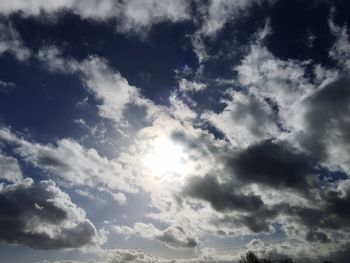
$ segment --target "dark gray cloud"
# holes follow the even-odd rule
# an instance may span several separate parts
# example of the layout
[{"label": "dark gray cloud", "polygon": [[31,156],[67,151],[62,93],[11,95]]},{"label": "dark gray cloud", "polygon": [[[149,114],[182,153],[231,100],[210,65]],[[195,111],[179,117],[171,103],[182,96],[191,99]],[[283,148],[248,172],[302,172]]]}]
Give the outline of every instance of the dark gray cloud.
[{"label": "dark gray cloud", "polygon": [[311,230],[306,235],[306,240],[313,241],[328,242],[329,238],[327,235],[318,229],[327,230],[350,230],[350,211],[347,209],[350,205],[350,191],[348,190],[344,193],[339,191],[329,190],[325,189],[321,196],[322,200],[319,200],[314,207],[295,206],[287,204],[276,205],[275,208],[279,213],[287,215],[297,220],[299,224]]},{"label": "dark gray cloud", "polygon": [[213,208],[219,211],[230,210],[249,211],[253,210],[255,211],[263,208],[264,204],[262,200],[257,196],[253,195],[244,195],[240,193],[236,193],[230,185],[226,184],[220,184],[216,177],[208,175],[203,177],[194,177],[189,178],[188,182],[184,191],[185,194],[194,198],[197,198],[202,200],[209,201]]},{"label": "dark gray cloud", "polygon": [[273,218],[277,213],[266,206],[260,197],[256,195],[240,193],[233,185],[225,183],[220,183],[216,177],[208,175],[201,177],[190,177],[187,182],[184,193],[187,196],[209,202],[214,209],[221,212],[235,211],[242,212],[242,215],[234,217],[227,216],[222,221],[222,223],[239,223],[248,227],[251,231],[256,232],[265,231],[269,229],[268,220]]},{"label": "dark gray cloud", "polygon": [[286,143],[280,142],[264,141],[257,144],[253,145],[242,151],[232,157],[228,157],[227,161],[233,172],[242,182],[249,183],[259,183],[267,185],[277,189],[280,188],[288,188],[303,192],[308,192],[309,184],[306,176],[312,173],[314,169],[313,163],[308,156],[303,153],[299,152]]},{"label": "dark gray cloud", "polygon": [[33,184],[31,180],[27,179],[24,183],[15,184],[6,186],[0,189],[0,240],[10,243],[23,244],[33,248],[42,249],[73,248],[80,247],[92,243],[96,233],[95,228],[89,220],[85,218],[85,213],[74,205],[67,194],[63,193],[52,181],[43,181],[37,184]]},{"label": "dark gray cloud", "polygon": [[307,232],[306,236],[306,240],[310,241],[311,242],[317,242],[326,243],[330,242],[330,240],[328,236],[324,232],[318,231],[311,231],[311,230]]},{"label": "dark gray cloud", "polygon": [[334,143],[340,143],[345,147],[346,152],[350,152],[349,141],[350,143],[350,121],[348,117],[350,112],[350,78],[344,75],[331,82],[310,97],[306,103],[307,109],[305,117],[306,121],[305,131],[301,136],[302,145],[314,156],[322,160],[326,160],[329,156],[328,147]]},{"label": "dark gray cloud", "polygon": [[[222,179],[224,178],[223,184],[231,184],[234,180],[236,185],[244,185],[254,183],[262,184],[277,189],[281,189],[288,188],[302,193],[307,194],[313,186],[314,182],[313,178],[308,176],[316,173],[318,165],[312,155],[301,151],[293,147],[288,141],[268,140],[263,140],[248,147],[240,150],[230,148],[228,145],[223,146],[219,146],[210,138],[203,136],[196,138],[192,138],[176,131],[172,136],[176,140],[186,145],[189,149],[193,149],[200,152],[205,156],[210,156],[216,159],[218,164],[223,164],[225,168],[225,173],[217,175]],[[211,184],[215,188],[217,184],[212,179]],[[193,183],[195,183],[198,179],[194,179]]]},{"label": "dark gray cloud", "polygon": [[326,257],[321,258],[319,261],[325,262],[343,263],[347,263],[349,262],[350,254],[350,244],[349,244],[342,246],[339,250]]}]

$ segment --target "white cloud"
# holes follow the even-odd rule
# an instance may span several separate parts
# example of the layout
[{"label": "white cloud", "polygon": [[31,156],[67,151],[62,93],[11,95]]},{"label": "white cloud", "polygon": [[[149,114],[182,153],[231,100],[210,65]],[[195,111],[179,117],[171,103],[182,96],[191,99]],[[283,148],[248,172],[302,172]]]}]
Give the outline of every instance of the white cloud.
[{"label": "white cloud", "polygon": [[232,20],[241,15],[250,7],[256,2],[258,2],[261,0],[238,0],[234,1],[226,0],[210,0],[206,10],[203,6],[204,12],[203,16],[204,20],[202,31],[206,35],[212,35],[216,33],[223,28],[226,23],[230,20]]},{"label": "white cloud", "polygon": [[30,50],[26,47],[25,47],[21,38],[19,34],[10,23],[8,23],[0,22],[0,55],[1,55],[7,52],[15,56],[18,60],[22,61],[27,59],[29,58],[31,54]]},{"label": "white cloud", "polygon": [[151,26],[159,22],[165,21],[172,22],[176,22],[186,20],[190,18],[189,1],[183,0],[165,0],[161,1],[157,0],[132,0],[130,1],[126,1],[123,3],[119,3],[118,7],[119,7],[118,13],[121,18],[121,21],[118,25],[118,29],[123,32],[134,31],[138,33],[144,34],[144,32],[149,30]]},{"label": "white cloud", "polygon": [[163,243],[167,246],[171,248],[193,248],[198,245],[198,241],[197,237],[190,233],[190,229],[186,229],[182,226],[178,225],[173,225],[161,231],[152,224],[147,224],[139,222],[135,223],[133,227],[123,226],[117,226],[113,227],[113,231],[117,233],[129,236],[132,235],[138,235],[146,239],[153,240],[157,240]]},{"label": "white cloud", "polygon": [[42,0],[16,0],[12,1],[1,1],[0,6],[0,12],[5,15],[9,15],[15,13],[20,13],[25,16],[43,16],[56,19],[61,13],[68,12],[74,13],[84,19],[91,19],[101,21],[108,21],[117,20],[117,29],[123,32],[134,32],[143,34],[151,28],[155,24],[162,22],[176,22],[188,19],[190,17],[189,10],[189,2],[184,0],[167,0],[163,1],[155,0],[131,0],[127,1],[115,0],[54,0],[50,1]]},{"label": "white cloud", "polygon": [[277,137],[280,132],[277,123],[277,119],[270,105],[261,97],[253,95],[245,95],[240,92],[233,92],[231,95],[231,99],[225,101],[227,106],[219,114],[209,111],[204,113],[201,117],[208,121],[224,133],[227,138],[236,146],[245,147],[253,143],[271,138]]},{"label": "white cloud", "polygon": [[15,158],[3,155],[0,151],[0,179],[4,179],[8,181],[9,182],[18,182],[22,180],[23,179],[23,175],[18,162]]},{"label": "white cloud", "polygon": [[189,93],[201,91],[205,89],[206,88],[206,84],[197,82],[195,81],[190,81],[184,78],[179,81],[179,87],[180,91],[185,92],[189,92]]},{"label": "white cloud", "polygon": [[84,185],[92,187],[102,186],[107,187],[113,190],[120,190],[129,192],[133,192],[137,191],[131,178],[126,174],[121,165],[117,160],[110,160],[105,157],[100,156],[95,149],[86,149],[77,142],[70,139],[66,139],[58,140],[56,145],[45,145],[37,143],[33,143],[24,139],[18,137],[6,128],[0,129],[0,138],[11,145],[15,150],[24,160],[41,169],[49,174],[57,176],[74,185]]},{"label": "white cloud", "polygon": [[103,100],[103,104],[99,106],[100,116],[118,121],[122,119],[123,112],[128,104],[134,102],[139,95],[138,91],[135,87],[130,85],[126,79],[122,77],[120,73],[111,69],[108,65],[107,62],[96,57],[92,57],[80,65],[80,70],[84,75],[84,80],[89,90],[93,92],[96,96],[98,98]]},{"label": "white cloud", "polygon": [[117,71],[112,69],[104,59],[98,57],[92,56],[80,62],[70,58],[63,58],[60,50],[55,47],[46,47],[39,50],[37,58],[53,72],[62,72],[66,74],[78,74],[88,90],[94,94],[96,98],[102,100],[102,104],[99,105],[99,113],[101,117],[108,118],[114,120],[116,123],[123,124],[123,112],[126,108],[128,104],[135,103],[140,95],[136,87],[129,85],[128,81]]}]

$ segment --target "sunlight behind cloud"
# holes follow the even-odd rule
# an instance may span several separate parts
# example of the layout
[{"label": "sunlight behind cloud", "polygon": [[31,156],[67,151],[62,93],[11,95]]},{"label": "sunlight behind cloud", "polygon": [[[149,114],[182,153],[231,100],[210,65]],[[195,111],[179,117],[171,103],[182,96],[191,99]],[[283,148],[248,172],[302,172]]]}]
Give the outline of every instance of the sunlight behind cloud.
[{"label": "sunlight behind cloud", "polygon": [[189,169],[188,156],[184,150],[184,147],[174,142],[169,139],[163,138],[158,138],[151,143],[148,151],[144,157],[142,162],[146,169],[148,169],[152,175],[157,176],[181,176],[187,173]]}]

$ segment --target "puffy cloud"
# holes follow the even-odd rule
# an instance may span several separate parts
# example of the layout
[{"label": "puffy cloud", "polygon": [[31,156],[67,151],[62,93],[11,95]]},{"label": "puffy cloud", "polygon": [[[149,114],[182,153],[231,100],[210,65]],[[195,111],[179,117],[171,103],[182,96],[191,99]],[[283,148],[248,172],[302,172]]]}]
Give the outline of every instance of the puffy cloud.
[{"label": "puffy cloud", "polygon": [[239,75],[239,83],[251,93],[261,98],[269,99],[272,106],[279,116],[284,129],[293,129],[293,115],[296,113],[292,111],[297,107],[299,102],[313,91],[314,87],[305,76],[305,67],[308,62],[302,62],[290,60],[286,61],[277,58],[258,42],[257,44],[252,44],[250,53],[243,59],[241,64],[236,68]]},{"label": "puffy cloud", "polygon": [[321,194],[322,199],[314,203],[313,207],[299,206],[295,206],[286,204],[276,205],[281,212],[296,218],[300,223],[308,228],[313,230],[319,228],[324,230],[328,229],[331,230],[344,230],[344,231],[350,227],[349,222],[350,213],[346,210],[343,209],[350,204],[350,190],[347,185],[346,190],[341,191],[338,189],[330,189],[324,190]]},{"label": "puffy cloud", "polygon": [[25,16],[45,16],[51,18],[55,18],[65,12],[70,12],[80,16],[82,19],[91,19],[101,21],[116,21],[117,29],[123,32],[134,32],[143,34],[151,28],[155,24],[162,22],[176,22],[185,20],[190,18],[190,11],[188,1],[182,0],[177,0],[173,1],[169,0],[164,1],[152,0],[143,1],[139,0],[124,1],[120,0],[106,0],[102,1],[94,0],[86,0],[88,1],[78,0],[49,1],[41,0],[37,1],[33,0],[28,1],[24,0],[17,0],[10,2],[1,2],[0,8],[2,15],[9,15],[15,13],[19,13]]},{"label": "puffy cloud", "polygon": [[185,230],[183,226],[179,225],[174,225],[167,228],[161,231],[152,224],[146,224],[138,222],[133,227],[123,226],[115,226],[113,229],[115,232],[126,235],[138,235],[146,239],[153,240],[157,240],[161,242],[167,246],[173,248],[192,248],[197,246],[198,242],[197,237],[191,234],[187,233],[189,230]]},{"label": "puffy cloud", "polygon": [[9,243],[22,244],[39,249],[75,248],[84,246],[89,244],[93,244],[96,234],[96,230],[93,224],[87,219],[84,211],[73,203],[68,195],[60,190],[53,181],[41,181],[35,185],[29,177],[21,182],[7,185],[2,184],[0,188],[0,239]]},{"label": "puffy cloud", "polygon": [[348,146],[349,142],[349,133],[350,123],[347,116],[350,111],[349,105],[350,97],[350,79],[346,76],[339,76],[338,78],[320,88],[305,100],[304,105],[304,112],[303,127],[299,134],[298,139],[303,148],[310,152],[314,157],[327,164],[334,169],[342,169],[348,173],[350,170],[350,159],[347,157],[350,149]]},{"label": "puffy cloud", "polygon": [[143,262],[168,262],[168,260],[163,259],[157,256],[149,254],[147,254],[141,250],[129,249],[116,249],[108,251],[108,258],[110,258],[106,261],[109,263],[113,263],[136,262],[142,263]]},{"label": "puffy cloud", "polygon": [[139,33],[149,30],[151,26],[159,22],[165,21],[172,22],[176,22],[186,20],[190,18],[190,1],[180,0],[167,0],[163,1],[155,0],[149,0],[145,1],[141,0],[133,0],[129,1],[125,1],[118,4],[121,21],[118,25],[118,29],[124,32],[127,31],[135,31]]},{"label": "puffy cloud", "polygon": [[122,77],[120,73],[111,69],[105,61],[95,57],[94,57],[82,63],[79,71],[84,74],[84,80],[89,90],[93,92],[97,97],[103,101],[102,105],[99,106],[100,114],[103,117],[109,118],[117,121],[121,120],[123,112],[128,104],[134,102],[138,95],[138,91],[135,87],[130,85],[126,79]]},{"label": "puffy cloud", "polygon": [[53,1],[48,2],[44,0],[35,1],[35,0],[28,1],[22,0],[16,0],[11,2],[2,2],[0,5],[1,12],[6,15],[18,12],[28,16],[37,16],[44,13],[48,14],[68,10],[81,16],[85,18],[110,18],[113,14],[113,8],[115,5],[113,0],[102,1],[90,0],[84,2],[75,0]]},{"label": "puffy cloud", "polygon": [[55,72],[62,72],[66,74],[76,74],[80,76],[82,81],[90,92],[94,93],[95,97],[103,102],[99,106],[99,113],[101,117],[108,118],[113,120],[118,123],[123,123],[123,113],[128,104],[135,103],[140,95],[136,87],[129,85],[128,81],[124,78],[121,75],[118,71],[114,70],[108,65],[107,61],[101,58],[92,56],[80,62],[73,59],[63,58],[59,49],[51,46],[40,49],[37,55],[38,59],[52,71]]},{"label": "puffy cloud", "polygon": [[252,143],[276,137],[280,134],[280,130],[278,126],[278,117],[269,104],[264,98],[253,95],[246,95],[240,92],[233,92],[231,95],[231,99],[223,101],[226,105],[222,112],[218,113],[208,111],[201,115],[202,119],[208,120],[214,126],[224,133],[225,136],[229,139],[231,143],[237,146],[242,147],[246,146]]},{"label": "puffy cloud", "polygon": [[16,159],[12,157],[6,156],[0,153],[0,179],[3,179],[9,182],[18,182],[22,180],[23,179],[23,175],[18,163],[17,159]]},{"label": "puffy cloud", "polygon": [[243,150],[231,158],[228,158],[228,165],[233,169],[233,174],[239,178],[241,182],[256,183],[264,184],[276,188],[287,188],[296,190],[302,192],[307,193],[310,188],[307,177],[314,172],[314,164],[309,156],[294,149],[287,143],[280,142],[262,141]]},{"label": "puffy cloud", "polygon": [[12,146],[15,150],[24,160],[41,169],[49,174],[57,176],[76,186],[79,185],[84,185],[92,187],[103,186],[113,190],[120,190],[130,192],[135,192],[136,190],[133,186],[132,182],[127,179],[127,175],[123,173],[121,164],[115,160],[110,160],[105,157],[100,156],[95,149],[86,149],[76,141],[69,139],[64,139],[57,141],[57,145],[45,145],[37,143],[33,143],[24,139],[18,137],[5,127],[0,130],[0,139]]},{"label": "puffy cloud", "polygon": [[213,176],[206,176],[202,178],[198,177],[190,177],[184,189],[184,194],[193,198],[194,198],[209,202],[214,209],[221,212],[228,212],[233,211],[237,213],[235,216],[229,215],[221,219],[220,218],[221,223],[225,223],[233,222],[248,227],[251,231],[256,232],[268,231],[269,227],[268,220],[274,218],[276,213],[264,204],[260,197],[255,195],[241,193],[232,185],[228,183],[219,183],[217,178]]},{"label": "puffy cloud", "polygon": [[246,196],[239,193],[234,193],[229,185],[225,184],[220,184],[215,176],[206,176],[202,178],[193,176],[189,178],[189,182],[187,183],[184,191],[186,195],[196,198],[209,201],[216,210],[220,211],[228,209],[229,210],[254,211],[258,210],[264,206],[264,204],[260,198],[256,196]]}]

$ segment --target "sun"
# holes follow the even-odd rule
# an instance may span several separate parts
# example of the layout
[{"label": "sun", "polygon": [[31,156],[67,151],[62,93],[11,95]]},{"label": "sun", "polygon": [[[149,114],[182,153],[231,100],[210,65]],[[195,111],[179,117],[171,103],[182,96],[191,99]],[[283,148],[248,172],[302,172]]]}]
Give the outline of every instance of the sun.
[{"label": "sun", "polygon": [[143,159],[143,164],[149,171],[152,175],[157,176],[182,176],[187,172],[188,168],[188,157],[183,146],[169,139],[165,138],[156,138],[150,145],[148,150]]}]

